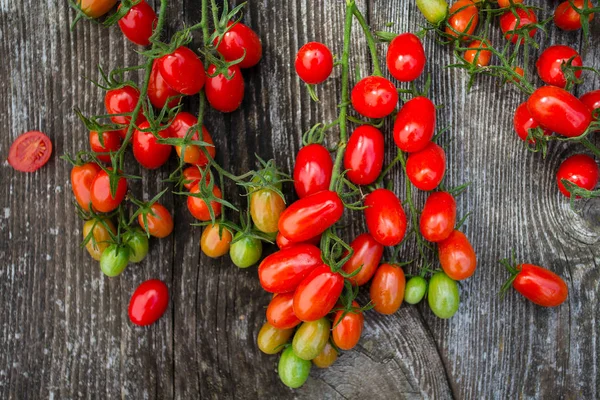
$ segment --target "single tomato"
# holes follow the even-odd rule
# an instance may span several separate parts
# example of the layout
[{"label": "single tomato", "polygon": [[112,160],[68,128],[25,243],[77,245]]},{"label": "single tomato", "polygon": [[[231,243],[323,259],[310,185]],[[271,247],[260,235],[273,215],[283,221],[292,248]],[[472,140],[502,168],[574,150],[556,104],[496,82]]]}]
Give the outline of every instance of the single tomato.
[{"label": "single tomato", "polygon": [[410,100],[403,105],[396,117],[393,129],[394,140],[398,148],[405,152],[414,152],[419,151],[426,147],[433,137],[435,128],[436,118],[436,112],[435,105],[426,97],[419,96]]},{"label": "single tomato", "polygon": [[162,204],[156,202],[150,206],[150,211],[138,215],[138,223],[146,232],[152,236],[159,238],[163,238],[171,234],[174,226],[171,214]]},{"label": "single tomato", "polygon": [[[533,118],[529,112],[526,101],[518,106],[515,112],[513,120],[513,124],[515,131],[521,140],[525,141],[529,135],[529,130],[534,129],[540,126],[538,122]],[[544,129],[544,135],[551,135],[551,131]],[[530,139],[530,143],[535,143],[535,139]]]},{"label": "single tomato", "polygon": [[324,317],[332,310],[339,298],[344,287],[344,278],[338,273],[332,272],[330,267],[324,264],[314,269],[303,279],[295,290],[293,302],[293,309],[296,316],[303,321],[314,321]]},{"label": "single tomato", "polygon": [[[190,194],[187,199],[187,205],[190,212],[195,218],[201,221],[210,221],[211,217],[209,207],[206,203],[205,200],[195,195],[200,193],[200,189],[197,183],[190,191]],[[215,218],[221,215],[221,203],[213,200],[209,202],[212,209]],[[215,185],[212,190],[212,194],[215,198],[222,199],[222,191]]]},{"label": "single tomato", "polygon": [[120,149],[121,145],[121,135],[119,131],[108,131],[102,133],[102,141],[97,131],[90,131],[89,136],[89,143],[91,149],[99,160],[105,163],[110,163],[111,159],[110,155]]},{"label": "single tomato", "polygon": [[333,322],[332,335],[333,341],[338,348],[342,350],[349,350],[355,347],[359,341],[362,333],[364,322],[364,317],[359,305],[356,301],[352,303],[353,311],[345,313],[343,309],[336,312]]},{"label": "single tomato", "polygon": [[562,181],[564,179],[571,182],[577,186],[587,190],[593,190],[598,183],[600,175],[600,171],[596,163],[592,157],[584,154],[577,154],[568,158],[562,162],[557,172],[556,179],[560,192],[567,197],[571,196],[570,192],[565,187]]},{"label": "single tomato", "polygon": [[195,53],[187,47],[181,46],[171,53],[162,57],[157,60],[158,67],[160,74],[166,83],[177,92],[186,95],[193,95],[198,93],[204,85],[205,81],[205,73],[203,63]]},{"label": "single tomato", "polygon": [[[152,131],[143,132],[143,130],[151,128],[149,122],[144,122],[133,132],[132,141],[133,155],[140,165],[148,169],[157,169],[167,162],[171,153],[172,147],[171,145],[159,143],[157,138]],[[168,138],[171,136],[171,132],[169,128],[165,128],[157,133],[159,137]]]},{"label": "single tomato", "polygon": [[[555,10],[553,18],[556,26],[563,30],[569,31],[578,30],[582,28],[581,20],[582,16],[575,10],[584,10],[584,0],[568,0],[559,4]],[[594,13],[590,13],[588,16],[588,22],[592,21],[594,17]],[[588,9],[594,8],[592,2],[589,0],[587,2]]]},{"label": "single tomato", "polygon": [[316,42],[309,42],[302,46],[297,53],[295,61],[295,70],[299,77],[307,84],[319,84],[326,80],[330,75],[333,69],[333,57],[328,47],[322,43]]},{"label": "single tomato", "polygon": [[229,113],[239,108],[244,98],[245,86],[243,77],[240,68],[236,65],[230,66],[227,70],[227,76],[221,73],[217,74],[217,70],[215,65],[210,65],[208,69],[208,75],[206,79],[205,93],[208,101],[212,108],[224,113]]},{"label": "single tomato", "polygon": [[419,189],[425,191],[429,191],[434,189],[439,186],[444,176],[446,168],[446,159],[444,150],[436,144],[431,142],[421,151],[409,154],[406,164],[406,174],[413,185]]},{"label": "single tomato", "polygon": [[344,265],[342,269],[345,273],[350,274],[360,269],[357,274],[349,278],[350,282],[357,286],[361,286],[367,283],[373,276],[382,258],[384,249],[383,245],[378,242],[367,232],[358,236],[350,243],[350,247],[353,249],[353,253],[349,260]]},{"label": "single tomato", "polygon": [[132,295],[129,305],[128,312],[129,317],[132,323],[140,326],[144,326],[152,324],[158,320],[163,315],[167,309],[169,301],[169,294],[167,286],[161,281],[156,279],[146,281],[139,285]]},{"label": "single tomato", "polygon": [[89,206],[91,201],[91,188],[93,180],[101,169],[96,163],[90,162],[82,165],[75,165],[71,171],[71,184],[73,193],[77,202],[82,209],[86,211],[90,210]]},{"label": "single tomato", "polygon": [[431,242],[439,242],[448,238],[453,231],[456,223],[456,202],[453,196],[446,192],[433,192],[428,197],[423,208],[420,218],[419,228],[424,239]]},{"label": "single tomato", "polygon": [[561,135],[568,137],[574,137],[579,136],[585,132],[592,120],[591,112],[586,105],[570,93],[563,89],[553,86],[543,86],[534,91],[527,101],[527,107],[530,114],[541,126]]},{"label": "single tomato", "polygon": [[310,144],[301,148],[297,155],[294,167],[293,177],[295,190],[299,197],[302,198],[320,191],[328,190],[332,174],[333,164],[329,151],[323,146],[319,144]]},{"label": "single tomato", "polygon": [[[215,158],[216,150],[212,137],[203,124],[202,129],[202,139],[199,139],[197,128],[191,133],[192,128],[196,126],[198,122],[198,118],[187,112],[180,112],[173,120],[170,126],[171,135],[176,138],[185,138],[192,134],[191,139],[196,141],[200,140],[208,145],[203,147],[211,158]],[[184,162],[200,166],[204,166],[208,164],[208,159],[201,146],[194,144],[187,144],[184,151],[182,146],[174,146],[180,158],[183,151],[184,153]]]},{"label": "single tomato", "polygon": [[86,249],[92,258],[97,261],[100,261],[102,254],[112,242],[112,236],[116,234],[116,230],[114,225],[110,219],[99,219],[95,218],[85,222],[83,228],[83,239],[86,240],[89,236],[90,238],[85,245]]},{"label": "single tomato", "polygon": [[138,45],[147,46],[150,44],[150,38],[158,21],[157,15],[154,10],[145,0],[141,0],[138,4],[134,5],[118,22],[119,27],[125,36],[132,42]]},{"label": "single tomato", "polygon": [[[517,32],[524,28],[527,29],[529,37],[533,38],[537,30],[538,29],[532,25],[537,23],[537,18],[533,9],[526,10],[521,8],[518,8],[504,12],[500,18],[500,26],[502,31],[505,35],[506,39],[516,44],[519,40],[523,41],[522,37],[523,33]],[[527,27],[531,25],[531,29]]]},{"label": "single tomato", "polygon": [[245,57],[238,65],[241,68],[249,68],[255,66],[259,62],[262,57],[262,45],[259,37],[252,29],[240,22],[236,22],[228,21],[228,29],[219,43],[219,38],[215,38],[214,45],[218,44],[217,51],[224,57],[226,61],[233,61]]},{"label": "single tomato", "polygon": [[545,268],[531,264],[521,264],[516,267],[517,272],[513,277],[512,285],[519,293],[532,302],[538,305],[546,307],[554,307],[563,303],[568,298],[568,287],[564,280],[559,276],[553,272]]},{"label": "single tomato", "polygon": [[457,0],[450,8],[449,12],[450,12],[445,32],[452,37],[461,39],[462,40],[467,40],[469,35],[473,34],[477,27],[479,19],[479,14],[478,9],[474,2],[470,0]]},{"label": "single tomato", "polygon": [[360,185],[368,185],[375,182],[381,172],[385,153],[383,134],[377,129],[369,125],[362,125],[355,129],[348,141],[344,157],[344,168],[346,171],[346,175],[351,182]]},{"label": "single tomato", "polygon": [[389,190],[385,189],[377,189],[365,197],[364,204],[365,208],[364,212],[367,226],[370,233],[376,241],[385,246],[394,246],[401,242],[404,237],[406,230],[406,216],[401,203],[397,196]]},{"label": "single tomato", "polygon": [[[554,45],[545,49],[540,55],[536,63],[537,72],[543,82],[549,85],[557,86],[564,89],[567,83],[565,75],[562,69],[562,65],[566,65],[570,62],[570,66],[578,67],[582,66],[582,60],[577,51],[569,46],[561,45]],[[580,69],[574,72],[576,78],[580,77],[582,72]]]},{"label": "single tomato", "polygon": [[15,170],[23,172],[33,172],[37,170],[47,163],[52,153],[52,143],[47,135],[38,131],[29,131],[19,136],[11,145],[7,161]]},{"label": "single tomato", "polygon": [[113,195],[110,188],[110,179],[108,173],[102,169],[97,174],[92,183],[90,190],[90,196],[93,208],[99,212],[107,213],[116,209],[124,199],[127,193],[127,180],[123,177],[119,178],[115,194]]},{"label": "single tomato", "polygon": [[477,66],[478,67],[484,67],[489,65],[492,54],[491,50],[484,50],[490,46],[484,41],[475,40],[468,45],[469,49],[464,52],[464,59],[469,63]]},{"label": "single tomato", "polygon": [[467,237],[461,231],[455,230],[446,238],[438,243],[438,255],[442,269],[452,280],[462,280],[468,278],[475,272],[476,266],[476,255]]},{"label": "single tomato", "polygon": [[264,290],[271,293],[284,293],[294,291],[303,279],[313,270],[322,263],[320,250],[316,246],[308,244],[299,244],[276,252],[266,257],[261,263],[258,269],[259,280]]},{"label": "single tomato", "polygon": [[411,33],[404,33],[395,37],[389,44],[386,56],[386,62],[388,69],[393,77],[403,82],[408,82],[417,79],[422,73],[426,62],[426,58],[423,46],[420,39],[415,35]]},{"label": "single tomato", "polygon": [[290,292],[288,293],[282,293],[272,298],[272,299],[267,308],[266,313],[267,321],[273,326],[280,329],[288,329],[293,328],[301,323],[300,319],[295,314],[293,308],[293,303],[294,293]]},{"label": "single tomato", "polygon": [[205,227],[201,236],[200,245],[202,252],[207,256],[213,258],[218,258],[228,253],[230,249],[230,244],[232,240],[232,233],[226,228],[221,226],[218,224],[212,224]]},{"label": "single tomato", "polygon": [[353,88],[351,94],[351,102],[354,109],[360,114],[368,118],[381,118],[385,117],[393,112],[398,102],[398,94],[395,86],[386,78],[378,76],[369,76],[360,80]]},{"label": "single tomato", "polygon": [[401,306],[404,296],[405,282],[406,282],[404,273],[401,267],[388,264],[382,264],[376,271],[370,286],[370,298],[375,310],[380,313],[388,315],[395,313]]}]

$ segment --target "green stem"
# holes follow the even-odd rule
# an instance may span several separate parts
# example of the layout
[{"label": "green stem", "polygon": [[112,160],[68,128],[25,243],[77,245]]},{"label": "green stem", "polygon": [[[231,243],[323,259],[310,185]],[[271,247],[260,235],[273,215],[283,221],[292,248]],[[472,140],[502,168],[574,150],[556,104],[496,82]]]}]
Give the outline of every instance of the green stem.
[{"label": "green stem", "polygon": [[384,179],[391,170],[397,163],[401,161],[401,159],[403,156],[402,151],[398,148],[398,153],[396,157],[386,166],[375,183],[376,186],[381,185]]},{"label": "green stem", "polygon": [[600,149],[590,142],[587,138],[584,138],[580,140],[581,145],[582,144],[592,152],[596,157],[600,159]]},{"label": "green stem", "polygon": [[374,70],[373,75],[377,76],[381,76],[383,75],[380,67],[377,53],[376,44],[374,38],[366,21],[364,17],[358,8],[353,4],[352,11],[355,17],[356,17],[364,32],[371,55],[372,62]]}]

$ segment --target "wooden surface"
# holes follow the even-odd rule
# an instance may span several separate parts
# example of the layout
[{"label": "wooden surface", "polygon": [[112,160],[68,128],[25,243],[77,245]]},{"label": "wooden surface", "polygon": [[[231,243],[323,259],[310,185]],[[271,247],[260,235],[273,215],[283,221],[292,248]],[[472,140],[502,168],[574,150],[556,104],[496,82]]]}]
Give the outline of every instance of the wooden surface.
[{"label": "wooden surface", "polygon": [[[88,113],[102,113],[102,93],[84,78],[97,78],[96,65],[112,68],[139,62],[134,47],[124,40],[118,28],[107,29],[85,22],[68,31],[73,14],[64,1],[4,0],[0,2],[0,127],[0,156],[5,160],[10,143],[21,133],[35,128],[48,133],[56,147],[48,165],[32,175],[16,172],[3,161],[0,172],[0,398],[324,398],[499,398],[546,398],[599,399],[600,314],[598,284],[600,276],[600,201],[580,202],[580,214],[574,214],[554,186],[555,171],[563,158],[583,148],[565,144],[554,144],[547,159],[527,152],[512,132],[512,112],[525,96],[490,79],[480,79],[469,94],[465,91],[465,73],[442,68],[452,62],[452,53],[429,37],[425,41],[434,102],[446,106],[438,112],[438,126],[452,125],[451,133],[442,140],[448,155],[448,186],[471,181],[473,186],[458,199],[459,214],[473,213],[465,228],[478,254],[479,266],[475,276],[461,284],[461,307],[449,322],[435,318],[426,305],[405,306],[394,316],[384,317],[368,312],[363,338],[355,351],[345,352],[331,369],[313,371],[304,388],[293,391],[282,386],[276,374],[277,357],[261,355],[254,344],[269,296],[260,289],[255,268],[240,271],[226,258],[212,262],[199,251],[200,228],[194,227],[183,198],[168,194],[164,202],[174,214],[177,231],[167,239],[151,241],[151,255],[140,265],[132,265],[117,279],[108,279],[80,246],[82,224],[75,215],[69,180],[70,166],[57,156],[87,148],[87,132],[71,110],[76,105]],[[344,2],[340,0],[252,1],[243,20],[258,32],[264,43],[264,58],[259,66],[245,72],[247,93],[241,110],[226,116],[210,112],[206,123],[216,141],[219,161],[239,173],[253,166],[255,152],[264,158],[274,157],[289,172],[303,132],[316,122],[333,120],[340,93],[339,72],[317,91],[323,103],[314,105],[292,70],[296,50],[310,39],[328,43],[336,54],[341,54]],[[570,292],[567,302],[557,309],[537,308],[512,292],[501,302],[496,293],[507,275],[497,263],[514,248],[521,259],[548,266],[567,280]],[[129,297],[139,283],[152,277],[166,281],[172,296],[167,314],[154,325],[145,328],[133,327],[126,316]],[[394,32],[415,31],[423,21],[411,0],[360,1],[359,5],[376,31],[393,21]],[[199,0],[173,0],[169,6],[167,34],[199,20]],[[166,186],[161,181],[176,162],[158,172],[141,171],[131,159],[129,172],[143,175],[143,181],[130,184],[132,191],[148,199]],[[591,46],[585,51],[584,64],[600,67],[600,23],[594,20]],[[550,23],[549,37],[541,39],[542,47],[558,41],[583,50],[578,33],[557,32]],[[352,57],[363,75],[368,73],[366,49],[356,28]],[[587,81],[576,90],[578,94],[600,87],[600,80],[586,73]],[[395,172],[396,192],[404,199],[404,180]],[[408,260],[416,257],[416,248],[408,247],[402,257]],[[539,1],[544,8],[554,7],[558,2]],[[348,237],[365,229],[355,225]],[[196,111],[196,102],[190,101],[189,110]],[[391,144],[390,126],[385,131]]]}]

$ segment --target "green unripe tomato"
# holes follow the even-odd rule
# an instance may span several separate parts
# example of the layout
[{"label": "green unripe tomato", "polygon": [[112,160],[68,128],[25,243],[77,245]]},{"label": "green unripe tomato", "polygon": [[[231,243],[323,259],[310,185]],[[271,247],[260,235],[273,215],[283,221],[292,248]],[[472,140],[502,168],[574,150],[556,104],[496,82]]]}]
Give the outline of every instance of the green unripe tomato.
[{"label": "green unripe tomato", "polygon": [[129,248],[112,244],[103,252],[100,261],[100,268],[104,274],[110,277],[115,277],[121,274],[128,264],[130,253]]},{"label": "green unripe tomato", "polygon": [[428,22],[437,25],[444,21],[448,14],[448,3],[444,0],[416,0],[417,6]]},{"label": "green unripe tomato", "polygon": [[429,281],[428,298],[428,303],[434,314],[440,318],[445,319],[452,317],[455,314],[459,307],[460,301],[458,284],[444,273],[442,272],[436,272]]},{"label": "green unripe tomato", "polygon": [[296,355],[291,347],[287,347],[283,352],[280,358],[278,366],[278,373],[281,380],[285,385],[293,389],[301,387],[307,381],[311,367],[311,362],[300,358]]},{"label": "green unripe tomato", "polygon": [[311,360],[318,356],[323,350],[328,341],[330,335],[331,325],[328,319],[322,318],[315,321],[304,322],[296,332],[293,339],[292,346],[295,354],[302,359],[307,360]]},{"label": "green unripe tomato", "polygon": [[[235,265],[240,268],[247,268],[255,264],[260,260],[262,253],[262,243],[260,240],[247,236],[230,245],[230,257]],[[237,233],[234,238],[238,238],[243,233]]]},{"label": "green unripe tomato", "polygon": [[419,276],[414,276],[410,278],[406,284],[404,296],[404,300],[409,304],[416,304],[420,302],[423,298],[426,292],[427,288],[427,281],[423,277]]},{"label": "green unripe tomato", "polygon": [[147,235],[139,229],[133,230],[135,231],[125,233],[123,240],[129,249],[129,262],[136,263],[140,262],[145,258],[148,253],[149,249],[149,243]]}]

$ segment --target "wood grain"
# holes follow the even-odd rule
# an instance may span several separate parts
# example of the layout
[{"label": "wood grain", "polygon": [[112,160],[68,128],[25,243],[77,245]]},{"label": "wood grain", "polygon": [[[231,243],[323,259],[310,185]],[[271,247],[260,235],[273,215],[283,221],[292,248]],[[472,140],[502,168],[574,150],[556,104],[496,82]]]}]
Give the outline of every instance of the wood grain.
[{"label": "wood grain", "polygon": [[[576,215],[555,189],[554,174],[564,157],[584,150],[576,144],[554,143],[546,159],[526,151],[512,130],[512,112],[525,96],[484,77],[467,93],[464,72],[443,68],[452,62],[451,50],[426,37],[427,68],[432,78],[431,99],[445,107],[438,112],[438,127],[451,125],[450,134],[441,140],[448,154],[447,187],[471,181],[471,188],[458,199],[460,215],[472,212],[465,229],[478,253],[479,267],[475,276],[460,285],[462,302],[457,316],[445,322],[434,317],[426,305],[404,307],[394,316],[384,317],[368,312],[363,338],[356,350],[344,353],[331,369],[313,370],[307,384],[296,392],[282,386],[276,374],[277,357],[260,354],[255,344],[269,296],[260,289],[254,268],[239,271],[226,257],[215,262],[199,251],[200,228],[194,227],[182,197],[168,193],[163,201],[175,216],[176,232],[169,238],[151,241],[151,254],[141,265],[131,265],[119,279],[108,279],[78,245],[81,239],[81,223],[75,216],[69,180],[70,166],[57,156],[87,148],[87,132],[71,110],[76,105],[89,114],[102,112],[102,93],[85,78],[97,78],[97,64],[110,68],[142,62],[117,28],[105,29],[87,21],[68,31],[73,14],[64,3],[0,0],[0,71],[4,79],[0,80],[0,155],[5,158],[11,142],[21,133],[36,128],[51,136],[55,151],[48,165],[34,174],[17,173],[4,161],[0,170],[0,398],[385,398],[558,398],[591,399],[600,398],[598,282],[600,278],[600,200],[579,201]],[[317,90],[321,103],[313,103],[292,70],[296,49],[309,40],[323,41],[341,55],[344,1],[295,0],[277,2],[251,0],[243,20],[257,31],[264,43],[264,57],[260,65],[244,72],[247,92],[242,109],[226,116],[210,111],[206,124],[217,145],[219,163],[239,173],[255,166],[254,154],[273,159],[285,170],[290,171],[304,131],[317,122],[334,120],[340,92],[339,71]],[[536,308],[512,292],[501,302],[496,293],[507,275],[497,263],[514,248],[520,259],[547,266],[566,278],[570,291],[568,302],[555,310]],[[136,285],[149,278],[160,278],[170,287],[171,301],[166,315],[154,325],[145,328],[133,327],[127,319],[127,302]],[[374,30],[417,31],[423,20],[413,3],[399,0],[358,1]],[[579,33],[560,32],[550,24],[547,38],[538,33],[542,48],[551,43],[565,43],[580,49],[586,65],[600,67],[600,24],[594,22],[591,45],[584,47]],[[166,35],[200,20],[198,0],[174,0],[169,3]],[[127,170],[144,178],[130,188],[148,199],[165,187],[166,171],[175,168],[175,159],[159,173],[140,170],[132,158],[127,160]],[[368,56],[358,24],[354,25],[352,59],[362,76],[369,73]],[[585,82],[577,88],[577,95],[600,87],[600,79],[587,72]],[[356,213],[346,216],[354,225],[346,233],[348,239],[364,230]],[[397,170],[393,176],[396,194],[405,199],[404,181]],[[401,257],[418,260],[415,246],[407,246]],[[199,104],[192,98],[185,109],[195,113]],[[234,196],[238,189],[229,184],[224,191]],[[391,142],[391,125],[384,127],[387,140]],[[422,205],[426,196],[419,192],[414,198]],[[554,3],[539,2],[543,8],[555,7]],[[492,39],[494,43],[504,40],[498,33]]]}]

